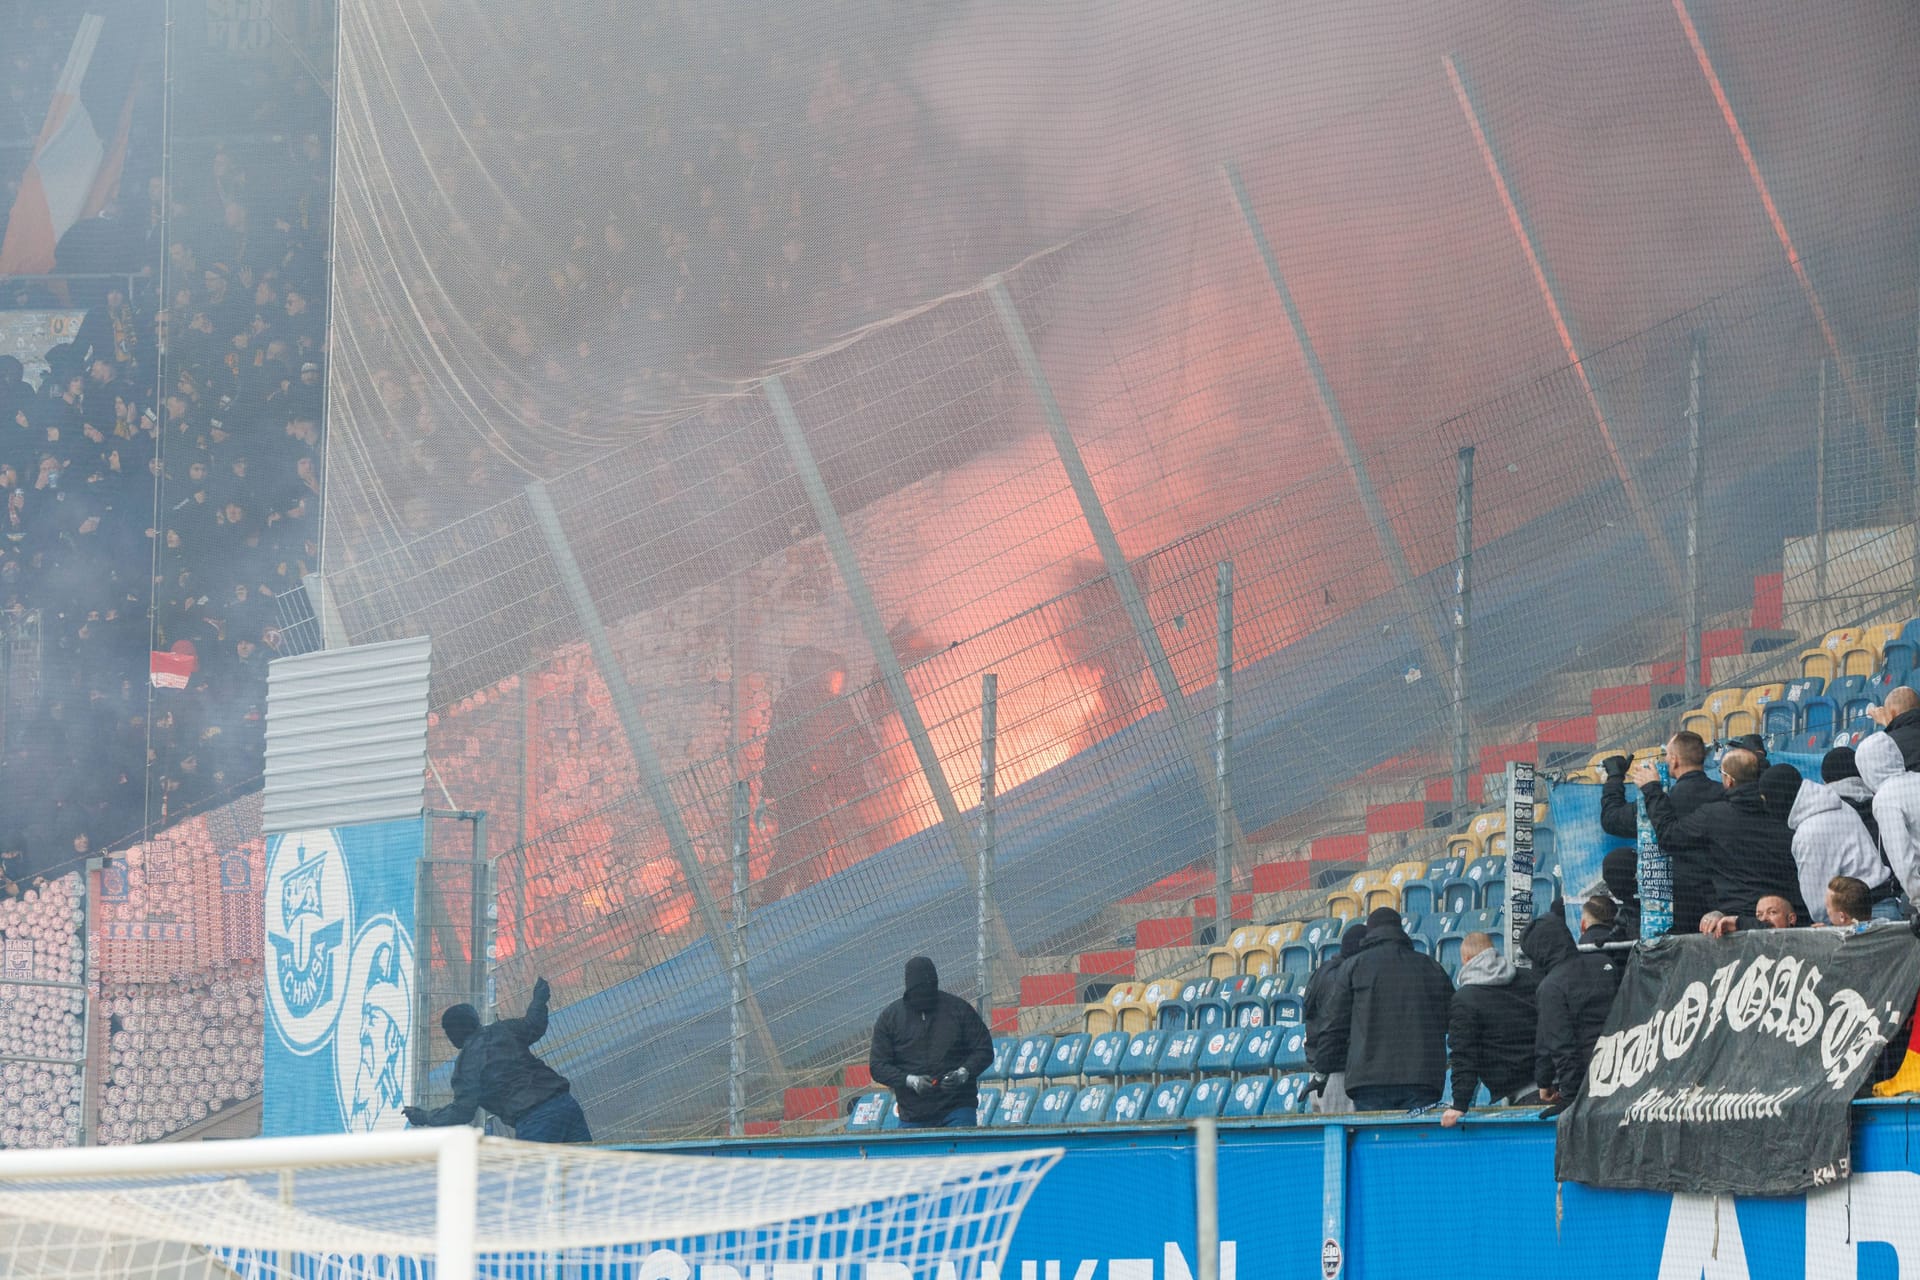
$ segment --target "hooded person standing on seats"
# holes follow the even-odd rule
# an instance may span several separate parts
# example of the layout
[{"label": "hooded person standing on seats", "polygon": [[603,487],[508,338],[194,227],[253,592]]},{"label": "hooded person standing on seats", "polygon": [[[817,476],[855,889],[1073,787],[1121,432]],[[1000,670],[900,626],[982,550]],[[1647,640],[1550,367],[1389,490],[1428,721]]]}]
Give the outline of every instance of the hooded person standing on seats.
[{"label": "hooded person standing on seats", "polygon": [[1848,746],[1834,747],[1822,758],[1821,781],[1833,788],[1836,794],[1860,816],[1876,846],[1880,843],[1877,823],[1872,810],[1873,790],[1860,775],[1855,748]]},{"label": "hooded person standing on seats", "polygon": [[1415,950],[1396,909],[1382,906],[1366,918],[1367,935],[1352,959],[1343,960],[1330,992],[1322,1048],[1327,1060],[1344,1063],[1347,1093],[1358,1111],[1416,1110],[1440,1101],[1447,1066],[1446,1037],[1453,986],[1441,964]]},{"label": "hooded person standing on seats", "polygon": [[1713,887],[1712,910],[1737,919],[1739,929],[1760,927],[1754,910],[1761,896],[1784,896],[1803,920],[1809,915],[1800,891],[1792,834],[1783,816],[1768,813],[1759,788],[1760,760],[1750,751],[1734,748],[1721,757],[1724,796],[1682,816],[1671,802],[1649,765],[1638,766],[1631,779],[1642,786],[1649,814],[1662,848],[1672,852],[1677,877],[1681,867],[1702,871]]},{"label": "hooded person standing on seats", "polygon": [[903,1128],[973,1127],[977,1124],[978,1076],[993,1062],[992,1036],[971,1004],[939,988],[934,961],[918,955],[906,962],[904,995],[881,1012],[872,1031],[869,1065],[873,1079],[894,1092]]},{"label": "hooded person standing on seats", "polygon": [[[1539,976],[1537,992],[1538,1020],[1534,1045],[1534,1071],[1541,1099],[1549,1104],[1547,1115],[1555,1115],[1569,1106],[1584,1083],[1589,1059],[1605,1024],[1621,978],[1622,962],[1605,951],[1580,951],[1560,910],[1556,909],[1534,921],[1522,939],[1522,948]],[[1581,944],[1600,945],[1609,939],[1616,921],[1613,901],[1607,898],[1593,898],[1583,906]]]},{"label": "hooded person standing on seats", "polygon": [[1630,847],[1620,847],[1606,852],[1602,864],[1602,880],[1616,907],[1615,921],[1609,941],[1631,942],[1640,940],[1641,903],[1638,896],[1637,879],[1638,849]]},{"label": "hooded person standing on seats", "polygon": [[513,1127],[518,1140],[540,1142],[589,1142],[592,1138],[582,1111],[571,1095],[569,1081],[531,1052],[529,1047],[543,1037],[548,1027],[549,984],[543,976],[535,981],[531,1002],[522,1018],[499,1019],[483,1026],[474,1006],[457,1003],[442,1015],[442,1030],[459,1051],[452,1071],[453,1102],[430,1112],[416,1105],[402,1109],[407,1120],[414,1126],[456,1126],[470,1123],[476,1111],[483,1108]]},{"label": "hooded person standing on seats", "polygon": [[[1663,748],[1670,781],[1662,790],[1675,813],[1683,818],[1704,804],[1724,798],[1724,790],[1705,773],[1706,745],[1700,735],[1684,730],[1674,734]],[[1662,839],[1659,847],[1671,857],[1674,931],[1688,933],[1696,931],[1699,919],[1710,906],[1713,894],[1711,881],[1699,867],[1674,856],[1677,849]],[[1602,762],[1606,774],[1601,796],[1601,824],[1603,831],[1622,840],[1638,839],[1637,806],[1626,797],[1625,786],[1630,761],[1624,756],[1612,756]],[[1644,775],[1657,779],[1657,770]]]},{"label": "hooded person standing on seats", "polygon": [[1769,767],[1760,779],[1760,789],[1769,814],[1784,814],[1793,833],[1792,852],[1798,868],[1800,890],[1814,923],[1826,924],[1825,897],[1828,885],[1835,876],[1853,877],[1878,890],[1877,898],[1886,902],[1897,919],[1890,873],[1859,815],[1829,785],[1803,780],[1794,765],[1780,764]]},{"label": "hooded person standing on seats", "polygon": [[1888,732],[1867,737],[1856,750],[1856,760],[1862,780],[1874,791],[1873,810],[1880,837],[1880,847],[1898,884],[1911,902],[1920,888],[1920,774],[1907,770],[1897,740]]},{"label": "hooded person standing on seats", "polygon": [[1302,1003],[1307,1064],[1316,1077],[1308,1089],[1318,1094],[1316,1111],[1328,1114],[1352,1112],[1355,1108],[1345,1089],[1345,1056],[1334,1059],[1327,1050],[1326,1031],[1331,991],[1341,966],[1358,953],[1367,936],[1367,927],[1363,922],[1349,925],[1342,936],[1338,954],[1315,969],[1308,980]]},{"label": "hooded person standing on seats", "polygon": [[1519,970],[1495,949],[1493,937],[1476,931],[1463,939],[1456,991],[1451,1002],[1448,1034],[1452,1097],[1440,1123],[1452,1128],[1470,1108],[1480,1085],[1484,1083],[1495,1105],[1511,1105],[1533,1100],[1534,1053],[1537,1025],[1536,978],[1531,970]]}]

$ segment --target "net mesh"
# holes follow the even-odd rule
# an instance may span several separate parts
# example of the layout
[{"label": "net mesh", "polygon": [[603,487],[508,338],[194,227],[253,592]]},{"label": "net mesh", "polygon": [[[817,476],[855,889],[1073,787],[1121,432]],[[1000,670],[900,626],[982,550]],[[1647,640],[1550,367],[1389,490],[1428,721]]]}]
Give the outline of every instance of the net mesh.
[{"label": "net mesh", "polygon": [[[1059,1157],[1057,1150],[888,1159],[779,1161],[572,1150],[488,1139],[480,1143],[473,1238],[477,1277],[571,1274],[688,1274],[685,1266],[751,1267],[782,1263],[864,1268],[865,1276],[993,1275],[1031,1193]],[[11,1274],[170,1276],[208,1273],[276,1277],[315,1274],[392,1275],[411,1264],[427,1271],[443,1244],[438,1234],[439,1173],[432,1157],[305,1164],[291,1154],[285,1163],[258,1168],[242,1143],[233,1146],[234,1168],[143,1173],[117,1172],[110,1157],[85,1176],[37,1177],[28,1169],[0,1170],[0,1253]]]}]

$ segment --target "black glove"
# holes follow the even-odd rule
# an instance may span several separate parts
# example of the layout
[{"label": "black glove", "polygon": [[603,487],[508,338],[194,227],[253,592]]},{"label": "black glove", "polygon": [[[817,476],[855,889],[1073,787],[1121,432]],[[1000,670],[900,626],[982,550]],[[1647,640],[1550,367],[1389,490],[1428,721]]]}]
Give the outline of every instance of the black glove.
[{"label": "black glove", "polygon": [[533,988],[532,997],[535,1002],[545,1002],[550,998],[551,989],[547,979],[543,977],[537,977]]},{"label": "black glove", "polygon": [[941,1086],[948,1089],[956,1089],[966,1084],[971,1077],[967,1069],[963,1066],[946,1073],[940,1080]]},{"label": "black glove", "polygon": [[1609,781],[1624,781],[1630,766],[1630,761],[1628,757],[1623,755],[1614,755],[1606,758],[1601,762],[1604,774]]},{"label": "black glove", "polygon": [[1302,1098],[1310,1097],[1324,1093],[1328,1083],[1328,1076],[1324,1074],[1314,1073],[1302,1091]]},{"label": "black glove", "polygon": [[424,1108],[416,1106],[408,1106],[403,1108],[402,1113],[406,1120],[412,1125],[418,1127],[424,1127],[428,1125],[429,1114]]}]

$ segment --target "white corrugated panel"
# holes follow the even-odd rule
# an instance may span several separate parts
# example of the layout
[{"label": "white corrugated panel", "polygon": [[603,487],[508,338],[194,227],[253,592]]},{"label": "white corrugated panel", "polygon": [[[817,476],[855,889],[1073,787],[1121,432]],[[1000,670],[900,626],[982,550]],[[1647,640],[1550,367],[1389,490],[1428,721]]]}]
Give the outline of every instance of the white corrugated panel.
[{"label": "white corrugated panel", "polygon": [[424,806],[431,642],[425,637],[318,651],[273,661],[269,667],[263,825],[268,834],[416,816]]}]

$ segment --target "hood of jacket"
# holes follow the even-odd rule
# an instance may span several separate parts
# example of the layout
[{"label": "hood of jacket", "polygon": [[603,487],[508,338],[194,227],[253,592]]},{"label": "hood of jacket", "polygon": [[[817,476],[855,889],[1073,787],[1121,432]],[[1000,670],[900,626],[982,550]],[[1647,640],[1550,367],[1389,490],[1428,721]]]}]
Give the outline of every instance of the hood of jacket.
[{"label": "hood of jacket", "polygon": [[1877,792],[1892,779],[1905,771],[1905,762],[1898,745],[1887,733],[1876,733],[1864,740],[1856,750],[1856,762],[1861,778],[1870,789]]},{"label": "hood of jacket", "polygon": [[905,968],[905,981],[904,1000],[909,1008],[918,1013],[930,1013],[938,1004],[938,980],[936,967],[930,958],[923,956],[915,956],[908,961]]},{"label": "hood of jacket", "polygon": [[1563,918],[1550,914],[1536,919],[1528,928],[1522,939],[1522,950],[1543,977],[1556,965],[1576,953],[1576,945],[1570,930]]},{"label": "hood of jacket", "polygon": [[1739,810],[1764,816],[1768,814],[1759,781],[1740,784],[1726,791],[1726,801]]},{"label": "hood of jacket", "polygon": [[1872,801],[1873,789],[1860,777],[1856,775],[1825,784],[1843,801],[1866,803]]},{"label": "hood of jacket", "polygon": [[1818,814],[1838,811],[1844,807],[1844,801],[1837,786],[1815,782],[1808,780],[1801,783],[1787,820],[1789,827],[1796,829]]},{"label": "hood of jacket", "polygon": [[1463,964],[1458,971],[1457,986],[1462,988],[1475,985],[1497,986],[1511,983],[1516,975],[1516,968],[1494,948],[1488,947]]}]

